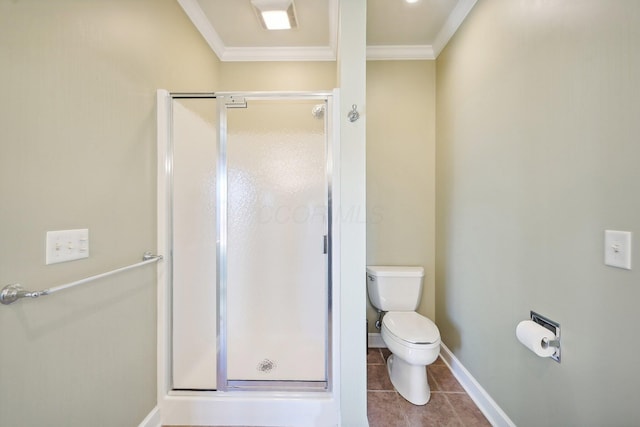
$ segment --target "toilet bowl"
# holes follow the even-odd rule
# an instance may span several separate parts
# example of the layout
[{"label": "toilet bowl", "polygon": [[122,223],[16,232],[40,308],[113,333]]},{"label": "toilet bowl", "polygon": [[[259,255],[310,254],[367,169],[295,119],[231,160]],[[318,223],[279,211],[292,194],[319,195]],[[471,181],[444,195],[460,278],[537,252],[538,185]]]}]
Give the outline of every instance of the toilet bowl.
[{"label": "toilet bowl", "polygon": [[421,297],[423,272],[423,267],[369,266],[367,270],[367,287],[370,300],[375,308],[385,313],[381,323],[381,337],[392,354],[387,361],[387,368],[391,382],[400,395],[413,404],[424,405],[430,400],[430,394],[426,366],[434,362],[439,355],[441,340],[438,328],[430,319],[415,312]]},{"label": "toilet bowl", "polygon": [[414,312],[387,312],[382,321],[381,334],[383,340],[392,354],[387,361],[387,368],[391,382],[398,392],[407,400],[413,404],[418,405],[425,405],[430,400],[430,389],[427,378],[426,366],[434,362],[439,354],[441,342],[439,332],[435,324],[429,319]]}]

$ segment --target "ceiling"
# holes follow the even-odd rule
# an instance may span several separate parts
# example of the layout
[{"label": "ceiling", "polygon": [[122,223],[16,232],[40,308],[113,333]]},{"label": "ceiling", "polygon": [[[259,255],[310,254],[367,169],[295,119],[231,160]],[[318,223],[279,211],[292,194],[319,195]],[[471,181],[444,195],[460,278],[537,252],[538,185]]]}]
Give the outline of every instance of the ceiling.
[{"label": "ceiling", "polygon": [[[269,31],[262,28],[249,0],[177,0],[217,56],[223,61],[332,61],[336,59],[338,22],[338,0],[293,0],[299,27],[293,30]],[[435,59],[458,28],[478,0],[419,0],[414,5],[402,0],[367,0],[367,60]]]}]

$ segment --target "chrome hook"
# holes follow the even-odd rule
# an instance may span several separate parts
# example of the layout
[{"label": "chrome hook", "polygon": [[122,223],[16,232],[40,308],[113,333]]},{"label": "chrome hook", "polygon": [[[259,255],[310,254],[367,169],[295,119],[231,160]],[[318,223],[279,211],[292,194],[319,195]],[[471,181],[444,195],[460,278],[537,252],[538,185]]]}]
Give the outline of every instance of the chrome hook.
[{"label": "chrome hook", "polygon": [[350,122],[354,122],[358,120],[360,116],[358,111],[357,110],[357,105],[355,104],[352,105],[352,109],[347,115],[347,116]]}]

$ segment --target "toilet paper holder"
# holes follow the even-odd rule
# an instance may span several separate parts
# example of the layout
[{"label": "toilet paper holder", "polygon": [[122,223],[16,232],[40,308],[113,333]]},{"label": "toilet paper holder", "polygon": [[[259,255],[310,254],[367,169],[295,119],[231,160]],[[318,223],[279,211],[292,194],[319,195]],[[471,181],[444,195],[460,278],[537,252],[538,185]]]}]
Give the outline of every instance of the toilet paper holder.
[{"label": "toilet paper holder", "polygon": [[559,363],[560,363],[561,359],[560,334],[560,324],[541,315],[533,311],[530,311],[530,317],[532,321],[540,325],[554,333],[556,339],[552,339],[542,338],[542,347],[545,348],[551,347],[555,348],[555,353],[549,357]]},{"label": "toilet paper holder", "polygon": [[550,340],[545,337],[545,338],[542,339],[542,346],[543,348],[554,347],[559,349],[560,347],[560,341],[556,339],[557,340]]}]

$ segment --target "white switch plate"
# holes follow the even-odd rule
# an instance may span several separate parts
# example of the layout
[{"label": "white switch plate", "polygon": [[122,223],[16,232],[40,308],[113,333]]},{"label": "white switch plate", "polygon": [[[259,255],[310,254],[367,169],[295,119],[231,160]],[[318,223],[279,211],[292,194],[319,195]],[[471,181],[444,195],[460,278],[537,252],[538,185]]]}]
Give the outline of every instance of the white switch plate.
[{"label": "white switch plate", "polygon": [[631,239],[632,233],[625,231],[605,230],[605,243],[604,247],[605,259],[605,265],[631,270]]},{"label": "white switch plate", "polygon": [[46,233],[46,265],[75,260],[89,257],[89,236],[88,229],[77,229],[71,230],[50,231]]}]

